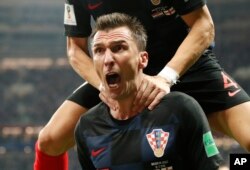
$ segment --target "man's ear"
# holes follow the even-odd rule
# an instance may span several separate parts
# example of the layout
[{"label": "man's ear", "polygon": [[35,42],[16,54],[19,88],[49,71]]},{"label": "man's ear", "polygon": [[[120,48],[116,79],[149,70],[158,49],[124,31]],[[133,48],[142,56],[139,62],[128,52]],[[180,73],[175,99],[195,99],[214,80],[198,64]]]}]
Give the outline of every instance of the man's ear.
[{"label": "man's ear", "polygon": [[145,51],[141,51],[143,52],[140,52],[139,64],[139,68],[143,69],[147,67],[148,63],[148,53]]}]

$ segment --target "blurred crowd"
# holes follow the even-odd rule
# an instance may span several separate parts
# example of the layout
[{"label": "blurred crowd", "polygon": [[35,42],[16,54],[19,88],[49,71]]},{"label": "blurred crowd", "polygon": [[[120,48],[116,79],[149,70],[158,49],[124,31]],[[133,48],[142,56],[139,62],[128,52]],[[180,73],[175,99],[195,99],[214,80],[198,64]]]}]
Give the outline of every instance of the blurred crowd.
[{"label": "blurred crowd", "polygon": [[71,68],[67,67],[52,67],[45,70],[41,69],[28,69],[22,68],[17,70],[11,69],[4,70],[0,70],[1,83],[0,84],[0,114],[2,118],[0,121],[0,125],[9,124],[7,125],[15,124],[13,125],[21,124],[19,125],[28,124],[43,124],[48,121],[52,114],[68,95],[72,93],[74,89],[78,86],[83,82],[80,78]]}]

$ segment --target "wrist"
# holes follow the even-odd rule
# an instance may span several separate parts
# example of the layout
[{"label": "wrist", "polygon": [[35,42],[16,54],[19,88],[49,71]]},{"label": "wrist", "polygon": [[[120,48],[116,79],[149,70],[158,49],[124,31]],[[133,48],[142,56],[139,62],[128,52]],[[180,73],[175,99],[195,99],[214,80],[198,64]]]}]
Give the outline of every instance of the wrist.
[{"label": "wrist", "polygon": [[179,78],[179,74],[173,69],[167,66],[163,68],[158,75],[159,76],[163,77],[170,85],[171,86],[177,83],[177,82]]}]

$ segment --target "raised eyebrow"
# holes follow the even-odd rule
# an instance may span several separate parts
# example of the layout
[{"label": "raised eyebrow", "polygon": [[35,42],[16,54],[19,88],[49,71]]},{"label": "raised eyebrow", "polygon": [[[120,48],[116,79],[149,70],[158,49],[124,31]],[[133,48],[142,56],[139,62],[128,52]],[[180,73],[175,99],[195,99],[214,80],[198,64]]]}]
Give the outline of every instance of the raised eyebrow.
[{"label": "raised eyebrow", "polygon": [[115,44],[119,44],[126,43],[127,45],[127,41],[123,40],[116,40],[118,41],[113,41],[112,40],[111,45]]},{"label": "raised eyebrow", "polygon": [[104,46],[103,45],[103,43],[99,42],[96,43],[92,42],[91,44],[91,48],[94,49],[100,47]]},{"label": "raised eyebrow", "polygon": [[92,43],[92,48],[98,47],[101,46],[101,43]]},{"label": "raised eyebrow", "polygon": [[[126,43],[127,45],[127,41],[123,40],[115,40],[111,42],[110,45],[119,44]],[[96,42],[98,43],[94,43],[93,41],[92,46],[93,48],[102,46],[103,43],[99,42],[101,43]]]}]

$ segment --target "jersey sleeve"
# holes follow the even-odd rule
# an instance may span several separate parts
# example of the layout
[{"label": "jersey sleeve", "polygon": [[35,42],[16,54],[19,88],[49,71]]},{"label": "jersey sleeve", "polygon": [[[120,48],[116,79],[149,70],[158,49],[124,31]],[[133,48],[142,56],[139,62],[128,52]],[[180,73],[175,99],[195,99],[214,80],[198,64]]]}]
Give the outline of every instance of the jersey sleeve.
[{"label": "jersey sleeve", "polygon": [[206,4],[206,0],[174,0],[173,3],[173,7],[174,7],[178,14],[183,15],[195,10],[196,9],[197,9],[205,5]]},{"label": "jersey sleeve", "polygon": [[84,124],[80,118],[80,120],[77,124],[75,130],[75,139],[77,150],[78,159],[82,168],[82,170],[94,170],[96,169],[93,164],[90,158],[90,155],[88,149],[86,145],[85,140],[83,133],[84,127],[81,126],[84,125]]},{"label": "jersey sleeve", "polygon": [[71,37],[88,37],[91,33],[91,16],[89,12],[85,6],[82,1],[78,0],[66,0],[65,2],[64,17],[64,21],[65,35]]},{"label": "jersey sleeve", "polygon": [[184,106],[184,112],[183,116],[184,122],[182,127],[183,141],[185,141],[185,148],[187,148],[187,157],[188,161],[194,169],[199,170],[214,170],[218,169],[220,164],[222,160],[214,140],[212,135],[210,129],[206,116],[199,104],[194,99],[190,97],[186,97],[182,102]]}]

